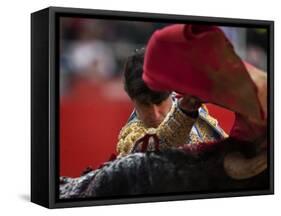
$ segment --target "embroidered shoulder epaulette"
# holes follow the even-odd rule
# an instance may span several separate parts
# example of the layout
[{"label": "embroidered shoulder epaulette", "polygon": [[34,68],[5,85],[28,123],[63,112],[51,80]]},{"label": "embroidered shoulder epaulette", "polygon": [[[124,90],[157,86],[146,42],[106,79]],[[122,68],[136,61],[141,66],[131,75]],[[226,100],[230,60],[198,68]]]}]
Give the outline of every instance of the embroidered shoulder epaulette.
[{"label": "embroidered shoulder epaulette", "polygon": [[143,123],[139,120],[134,120],[125,125],[121,130],[119,134],[117,146],[117,152],[119,155],[119,157],[127,154],[130,153],[130,152],[133,147],[133,145],[137,139],[138,139],[145,135],[147,131],[147,129]]}]

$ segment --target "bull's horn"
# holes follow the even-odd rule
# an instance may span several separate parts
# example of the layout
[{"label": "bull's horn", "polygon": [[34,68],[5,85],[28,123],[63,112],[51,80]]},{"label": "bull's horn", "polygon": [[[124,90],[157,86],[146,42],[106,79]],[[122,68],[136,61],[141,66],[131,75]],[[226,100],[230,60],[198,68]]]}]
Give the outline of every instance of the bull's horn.
[{"label": "bull's horn", "polygon": [[224,157],[224,168],[228,176],[229,176],[234,179],[239,180],[247,179],[257,175],[264,171],[267,167],[267,151],[263,151],[256,156],[252,158],[245,158],[242,154],[238,152],[230,153]]}]

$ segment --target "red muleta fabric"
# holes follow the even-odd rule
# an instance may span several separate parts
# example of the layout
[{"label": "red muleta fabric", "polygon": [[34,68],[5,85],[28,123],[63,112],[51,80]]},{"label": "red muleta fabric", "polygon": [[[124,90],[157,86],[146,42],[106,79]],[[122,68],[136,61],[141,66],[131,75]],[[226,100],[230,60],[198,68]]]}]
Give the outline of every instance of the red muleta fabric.
[{"label": "red muleta fabric", "polygon": [[263,121],[266,118],[257,95],[257,87],[251,78],[243,62],[236,54],[231,43],[227,39],[222,31],[217,26],[186,24],[176,24],[161,29],[154,32],[149,41],[146,50],[143,70],[144,68],[143,79],[150,88],[159,91],[168,90],[191,95],[196,96],[204,101],[213,103],[220,106],[249,117],[249,118]]}]

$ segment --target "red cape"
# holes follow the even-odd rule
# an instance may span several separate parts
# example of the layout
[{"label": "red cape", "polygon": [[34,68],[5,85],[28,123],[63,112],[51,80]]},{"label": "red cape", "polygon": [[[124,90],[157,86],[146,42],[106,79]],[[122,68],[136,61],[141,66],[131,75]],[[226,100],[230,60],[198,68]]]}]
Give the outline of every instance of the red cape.
[{"label": "red cape", "polygon": [[265,116],[258,98],[257,91],[257,87],[251,78],[244,64],[236,54],[232,45],[218,27],[212,26],[184,24],[178,24],[169,26],[154,32],[149,41],[146,50],[143,70],[144,68],[143,79],[150,88],[159,91],[168,90],[195,96],[205,101],[213,103],[231,110],[253,119],[264,120]]}]

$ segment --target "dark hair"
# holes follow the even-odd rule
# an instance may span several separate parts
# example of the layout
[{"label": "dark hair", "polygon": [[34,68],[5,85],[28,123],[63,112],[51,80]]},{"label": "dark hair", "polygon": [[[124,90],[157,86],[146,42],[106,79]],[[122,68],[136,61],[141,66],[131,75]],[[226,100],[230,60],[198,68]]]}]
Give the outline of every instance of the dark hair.
[{"label": "dark hair", "polygon": [[139,102],[143,104],[158,104],[168,98],[171,93],[172,92],[165,91],[167,92],[160,92],[151,90],[142,79],[144,58],[145,48],[141,48],[141,49],[134,50],[136,51],[130,56],[129,56],[126,62],[124,72],[124,88],[127,93],[131,99],[134,99]]}]

